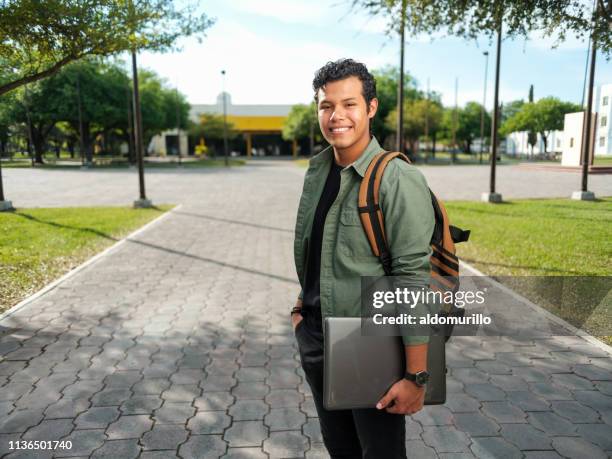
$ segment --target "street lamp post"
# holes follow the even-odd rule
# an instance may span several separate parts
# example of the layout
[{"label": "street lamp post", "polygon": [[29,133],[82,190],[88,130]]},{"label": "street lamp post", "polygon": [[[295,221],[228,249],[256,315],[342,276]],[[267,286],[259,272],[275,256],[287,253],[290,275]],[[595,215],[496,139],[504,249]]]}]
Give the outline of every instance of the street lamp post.
[{"label": "street lamp post", "polygon": [[491,165],[490,174],[490,185],[488,193],[483,193],[481,197],[482,201],[496,203],[502,202],[502,197],[500,193],[496,193],[495,188],[495,181],[497,150],[498,130],[499,112],[499,86],[500,64],[502,29],[502,20],[500,17],[498,26],[497,37],[496,62],[495,87],[494,92],[494,105],[492,125],[490,165]]},{"label": "street lamp post", "polygon": [[134,135],[138,167],[139,181],[139,199],[133,202],[134,208],[147,208],[152,207],[152,201],[146,198],[144,174],[143,149],[142,122],[139,89],[136,51],[134,48],[131,53],[132,59],[133,87],[133,100],[134,122]]},{"label": "street lamp post", "polygon": [[5,200],[5,199],[2,180],[2,168],[1,164],[2,160],[2,155],[0,151],[0,211],[6,211],[13,210],[12,203],[9,201]]},{"label": "street lamp post", "polygon": [[403,122],[404,88],[404,59],[405,37],[406,0],[402,0],[401,5],[402,11],[401,9],[400,32],[400,70],[398,86],[397,117],[397,127],[396,150],[403,153],[404,151],[404,137]]},{"label": "street lamp post", "polygon": [[179,96],[178,87],[175,92],[176,92],[176,108],[177,142],[177,149],[178,161],[178,165],[181,166],[181,152],[180,129],[180,107]]},{"label": "street lamp post", "polygon": [[482,164],[483,159],[484,137],[484,116],[486,108],[487,79],[488,67],[488,58],[489,54],[488,51],[484,51],[483,54],[485,57],[485,70],[484,83],[483,100],[483,104],[481,108],[481,116],[480,133],[480,137],[481,141],[480,148],[479,163]]},{"label": "street lamp post", "polygon": [[223,112],[224,122],[223,126],[224,146],[224,160],[226,168],[229,164],[228,157],[228,147],[227,124],[227,95],[225,89],[225,74],[226,74],[225,70],[221,70],[222,79],[223,79],[222,85],[223,95]]}]

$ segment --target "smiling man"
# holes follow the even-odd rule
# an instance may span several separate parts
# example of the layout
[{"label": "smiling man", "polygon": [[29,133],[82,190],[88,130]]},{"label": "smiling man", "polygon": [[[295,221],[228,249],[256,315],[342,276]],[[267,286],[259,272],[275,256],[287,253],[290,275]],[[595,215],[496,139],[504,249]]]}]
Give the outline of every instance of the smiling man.
[{"label": "smiling man", "polygon": [[[427,337],[410,336],[404,337],[407,377],[394,384],[374,408],[328,411],[323,407],[323,318],[330,316],[360,317],[360,276],[381,276],[385,274],[379,259],[373,255],[361,224],[357,207],[359,186],[370,162],[382,149],[370,132],[371,122],[378,108],[375,80],[364,65],[348,58],[327,64],[317,71],[313,82],[320,129],[330,146],[311,159],[305,178],[297,216],[294,249],[296,268],[302,289],[291,315],[304,372],[312,391],[325,445],[333,458],[406,458],[404,414],[419,412],[423,405],[425,391],[422,382],[426,379]],[[434,214],[427,185],[421,173],[413,166],[399,160],[390,162],[381,181],[380,197],[392,259],[392,274],[415,279],[427,279],[429,272],[430,241],[434,226]],[[422,309],[412,314],[426,312]]]}]

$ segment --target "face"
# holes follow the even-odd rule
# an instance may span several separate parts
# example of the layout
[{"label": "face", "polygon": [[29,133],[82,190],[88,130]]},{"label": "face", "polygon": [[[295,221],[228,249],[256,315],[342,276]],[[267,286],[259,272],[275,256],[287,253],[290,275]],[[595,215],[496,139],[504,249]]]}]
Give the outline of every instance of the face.
[{"label": "face", "polygon": [[339,150],[347,149],[357,144],[369,143],[369,121],[375,115],[378,103],[375,97],[367,106],[363,93],[362,81],[354,75],[345,79],[328,83],[318,90],[318,118],[321,132],[330,145]]}]

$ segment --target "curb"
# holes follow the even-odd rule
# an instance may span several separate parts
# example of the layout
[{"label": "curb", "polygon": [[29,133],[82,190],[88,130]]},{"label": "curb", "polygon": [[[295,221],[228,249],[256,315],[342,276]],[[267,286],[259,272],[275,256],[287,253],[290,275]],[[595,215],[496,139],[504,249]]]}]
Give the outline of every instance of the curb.
[{"label": "curb", "polygon": [[612,347],[601,341],[584,331],[572,325],[563,319],[557,316],[514,291],[500,283],[494,279],[481,272],[467,263],[460,261],[460,266],[472,272],[475,276],[482,277],[487,277],[489,282],[498,288],[532,309],[542,314],[555,323],[562,326],[575,335],[580,337],[589,343],[609,354],[612,355]]},{"label": "curb", "polygon": [[38,291],[12,307],[0,315],[0,322],[10,316],[36,299],[42,296],[56,287],[64,281],[72,277],[101,258],[107,255],[118,248],[131,238],[136,236],[145,231],[165,218],[173,212],[181,208],[183,204],[179,204],[171,209],[123,238],[101,252],[95,255],[52,282],[48,284]]}]

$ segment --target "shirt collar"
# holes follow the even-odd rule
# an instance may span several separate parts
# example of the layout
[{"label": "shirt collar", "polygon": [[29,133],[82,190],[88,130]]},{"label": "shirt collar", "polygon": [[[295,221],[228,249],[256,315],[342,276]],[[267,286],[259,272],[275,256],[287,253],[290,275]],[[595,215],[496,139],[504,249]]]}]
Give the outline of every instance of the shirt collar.
[{"label": "shirt collar", "polygon": [[[373,135],[368,145],[362,154],[352,164],[346,167],[351,167],[362,177],[364,177],[367,169],[374,156],[382,151],[382,148],[374,136]],[[329,146],[311,159],[311,163],[314,167],[320,163],[327,163],[333,160],[333,148]]]}]

